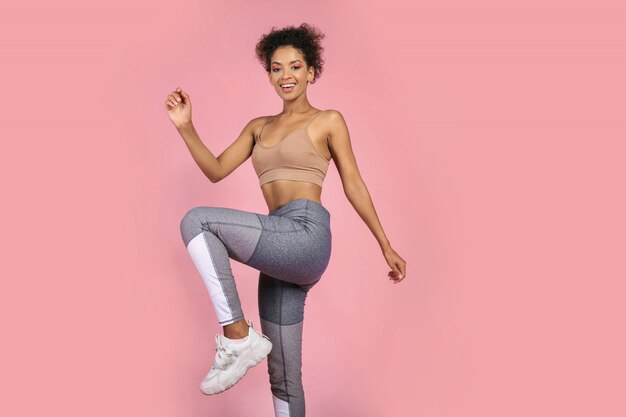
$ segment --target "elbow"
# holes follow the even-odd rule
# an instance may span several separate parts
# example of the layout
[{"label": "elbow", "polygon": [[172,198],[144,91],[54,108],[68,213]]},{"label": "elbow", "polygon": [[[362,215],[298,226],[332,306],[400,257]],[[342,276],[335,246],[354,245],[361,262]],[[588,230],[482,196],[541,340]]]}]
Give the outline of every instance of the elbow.
[{"label": "elbow", "polygon": [[351,181],[345,184],[344,191],[345,195],[349,197],[360,194],[366,189],[365,183],[362,180],[358,179],[359,180]]},{"label": "elbow", "polygon": [[212,172],[204,171],[205,175],[212,183],[216,183],[222,180],[224,177],[223,173],[218,171],[219,172]]},{"label": "elbow", "polygon": [[216,174],[213,174],[203,170],[204,175],[209,179],[211,183],[215,183],[219,182],[222,178]]}]

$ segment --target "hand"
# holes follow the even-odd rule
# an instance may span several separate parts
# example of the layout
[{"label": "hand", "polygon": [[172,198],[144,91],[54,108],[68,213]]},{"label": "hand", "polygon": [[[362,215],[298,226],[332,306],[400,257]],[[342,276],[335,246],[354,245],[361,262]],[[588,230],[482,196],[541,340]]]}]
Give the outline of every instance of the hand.
[{"label": "hand", "polygon": [[177,128],[191,122],[191,104],[189,95],[180,88],[178,88],[166,97],[165,107],[168,112],[168,116]]},{"label": "hand", "polygon": [[383,253],[388,264],[392,269],[388,274],[389,279],[394,281],[394,285],[399,282],[406,277],[406,264],[405,260],[398,255],[390,246],[388,249],[383,252]]}]

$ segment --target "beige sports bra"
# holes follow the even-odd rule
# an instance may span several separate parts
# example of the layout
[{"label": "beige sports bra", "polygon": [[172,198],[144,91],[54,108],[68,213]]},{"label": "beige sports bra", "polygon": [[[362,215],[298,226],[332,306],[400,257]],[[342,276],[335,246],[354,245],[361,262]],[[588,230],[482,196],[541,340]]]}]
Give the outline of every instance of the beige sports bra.
[{"label": "beige sports bra", "polygon": [[308,132],[308,127],[314,118],[323,111],[319,111],[302,127],[283,138],[276,145],[269,147],[264,146],[261,141],[261,134],[270,117],[268,117],[255,141],[251,157],[253,166],[259,179],[259,183],[261,187],[266,183],[280,179],[309,182],[322,186],[330,161],[320,154],[313,144]]}]

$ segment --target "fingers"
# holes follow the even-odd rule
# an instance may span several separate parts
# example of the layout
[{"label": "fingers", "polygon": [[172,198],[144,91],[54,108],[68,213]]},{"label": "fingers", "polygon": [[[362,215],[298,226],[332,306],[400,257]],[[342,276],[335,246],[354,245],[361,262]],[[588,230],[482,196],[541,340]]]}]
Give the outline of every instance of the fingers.
[{"label": "fingers", "polygon": [[401,262],[396,262],[393,266],[393,270],[388,272],[389,279],[394,281],[394,284],[399,282],[403,280],[406,276],[406,263],[403,259]]},{"label": "fingers", "polygon": [[178,106],[178,103],[180,103],[183,101],[179,94],[175,92],[166,97],[172,106],[173,107]]},{"label": "fingers", "polygon": [[168,95],[165,104],[166,108],[169,110],[175,107],[180,103],[188,102],[189,98],[189,94],[185,93],[180,87]]},{"label": "fingers", "polygon": [[181,90],[183,89],[178,88],[177,91],[179,91],[185,100],[186,102],[189,98],[189,95],[185,92]]},{"label": "fingers", "polygon": [[401,270],[397,269],[394,271],[395,275],[395,280],[394,284],[400,282],[404,277],[404,275],[399,271]]},{"label": "fingers", "polygon": [[177,106],[178,104],[178,103],[175,97],[170,94],[167,99],[166,104],[169,108],[173,108]]},{"label": "fingers", "polygon": [[165,105],[168,110],[171,109],[175,107],[179,104],[179,101],[176,96],[172,93],[167,96],[167,100],[165,101]]},{"label": "fingers", "polygon": [[405,277],[396,269],[392,270],[394,271],[389,271],[388,275],[390,280],[394,280],[394,284],[399,282]]},{"label": "fingers", "polygon": [[175,92],[173,92],[174,95],[178,102],[180,102],[187,103],[189,99],[189,95],[185,92],[179,87],[180,88],[177,88]]},{"label": "fingers", "polygon": [[398,282],[405,278],[406,276],[406,261],[400,257],[398,256],[399,259],[396,261],[394,271],[395,269],[398,275],[399,275],[399,280],[396,282]]}]

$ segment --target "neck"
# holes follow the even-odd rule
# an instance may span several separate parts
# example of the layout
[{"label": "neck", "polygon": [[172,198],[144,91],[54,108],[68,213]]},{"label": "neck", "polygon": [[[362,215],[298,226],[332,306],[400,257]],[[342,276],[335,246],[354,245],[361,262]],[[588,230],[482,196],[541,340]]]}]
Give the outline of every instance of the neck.
[{"label": "neck", "polygon": [[299,114],[305,113],[309,111],[313,108],[306,97],[306,93],[305,93],[293,100],[288,100],[290,101],[284,100],[283,103],[283,111],[280,113],[284,115]]}]

